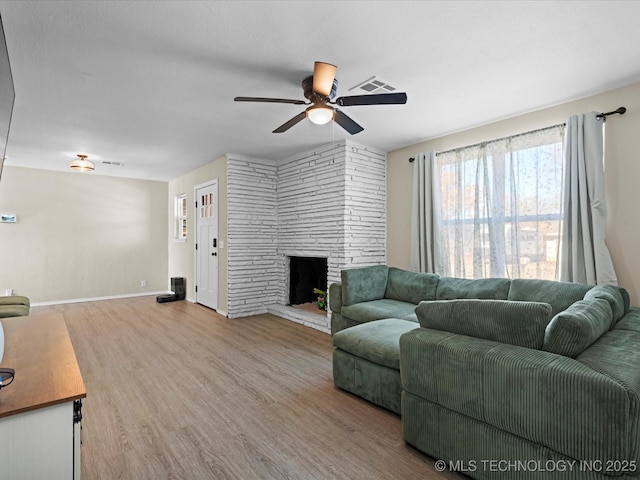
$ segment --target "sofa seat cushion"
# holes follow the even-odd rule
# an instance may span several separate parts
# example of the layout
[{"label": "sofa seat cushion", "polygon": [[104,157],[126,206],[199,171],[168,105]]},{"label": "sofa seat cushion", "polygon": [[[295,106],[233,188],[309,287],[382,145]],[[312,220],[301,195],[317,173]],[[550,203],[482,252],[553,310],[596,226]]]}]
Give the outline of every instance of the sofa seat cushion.
[{"label": "sofa seat cushion", "polygon": [[414,322],[394,318],[390,318],[367,323],[348,328],[337,333],[333,337],[333,345],[337,348],[376,364],[397,370],[399,370],[399,339],[402,334],[420,327]]},{"label": "sofa seat cushion", "polygon": [[387,318],[401,318],[411,314],[414,312],[416,305],[411,303],[390,299],[381,299],[366,302],[362,302],[354,305],[343,306],[341,312],[343,316],[362,323]]},{"label": "sofa seat cushion", "polygon": [[414,310],[414,313],[401,318],[404,320],[413,321],[411,322],[419,323],[419,321],[417,315]]},{"label": "sofa seat cushion", "polygon": [[609,330],[612,324],[612,310],[607,300],[597,298],[592,300],[583,300],[576,302],[564,311],[556,314],[547,327],[545,334],[543,349],[556,354],[575,358],[605,333]]},{"label": "sofa seat cushion", "polygon": [[622,319],[615,323],[613,330],[628,330],[638,332],[640,332],[640,307],[631,307],[626,315]]},{"label": "sofa seat cushion", "polygon": [[473,337],[535,349],[541,349],[543,342],[546,328],[551,318],[551,306],[545,303],[535,302],[521,302],[502,300],[482,300],[463,299],[443,301],[422,302],[415,308],[421,327],[450,332]]},{"label": "sofa seat cushion", "polygon": [[449,277],[441,277],[438,282],[436,296],[436,300],[471,299],[483,299],[506,300],[509,292],[511,279],[501,278],[471,279]]},{"label": "sofa seat cushion", "polygon": [[533,279],[512,279],[507,299],[519,301],[532,301],[549,303],[552,308],[552,317],[561,311],[566,309],[575,302],[583,299],[585,295],[593,286],[589,285],[567,282]]}]

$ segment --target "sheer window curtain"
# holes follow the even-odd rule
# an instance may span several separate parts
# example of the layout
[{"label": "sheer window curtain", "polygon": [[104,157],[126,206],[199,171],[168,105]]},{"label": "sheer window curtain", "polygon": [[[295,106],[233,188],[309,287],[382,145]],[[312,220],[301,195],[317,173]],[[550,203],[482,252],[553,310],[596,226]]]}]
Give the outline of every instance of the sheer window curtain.
[{"label": "sheer window curtain", "polygon": [[517,278],[557,278],[556,261],[560,226],[562,202],[562,125],[551,128],[441,153],[428,152],[416,156],[414,168],[410,268],[415,271],[435,272],[441,275],[468,278],[502,277]]},{"label": "sheer window curtain", "polygon": [[564,216],[560,257],[560,280],[590,284],[608,284],[617,285],[617,278],[605,240],[607,210],[605,196],[605,188],[603,158],[603,120],[598,120],[596,111],[590,113],[571,116],[567,122],[565,136],[565,177],[563,199]]},{"label": "sheer window curtain", "polygon": [[439,250],[440,200],[440,183],[436,165],[436,152],[418,153],[414,161],[412,200],[410,258],[410,270],[418,272],[427,272],[434,273],[440,270],[439,260],[440,256]]}]

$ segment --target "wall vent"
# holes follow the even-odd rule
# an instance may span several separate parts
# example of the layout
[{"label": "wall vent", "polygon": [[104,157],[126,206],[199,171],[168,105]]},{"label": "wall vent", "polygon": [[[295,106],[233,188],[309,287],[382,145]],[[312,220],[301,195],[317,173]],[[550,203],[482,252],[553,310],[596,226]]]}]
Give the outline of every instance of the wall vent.
[{"label": "wall vent", "polygon": [[359,89],[364,91],[367,93],[388,93],[392,92],[396,90],[396,88],[381,80],[374,76],[360,83],[349,89],[349,91]]},{"label": "wall vent", "polygon": [[124,166],[124,162],[110,161],[103,160],[102,163],[103,164],[107,165],[120,166]]}]

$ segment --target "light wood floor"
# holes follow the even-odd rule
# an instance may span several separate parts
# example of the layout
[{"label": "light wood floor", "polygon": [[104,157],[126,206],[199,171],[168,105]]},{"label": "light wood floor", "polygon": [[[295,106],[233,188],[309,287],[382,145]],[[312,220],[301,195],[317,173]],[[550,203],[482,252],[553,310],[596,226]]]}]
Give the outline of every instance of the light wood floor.
[{"label": "light wood floor", "polygon": [[457,479],[463,477],[450,473],[437,473],[433,466],[434,460],[403,444],[399,417],[335,388],[331,377],[331,336],[272,315],[229,320],[204,307],[183,301],[158,305],[153,296],[32,308],[32,314],[58,311],[64,316],[88,392],[83,411],[82,479],[244,479]]}]

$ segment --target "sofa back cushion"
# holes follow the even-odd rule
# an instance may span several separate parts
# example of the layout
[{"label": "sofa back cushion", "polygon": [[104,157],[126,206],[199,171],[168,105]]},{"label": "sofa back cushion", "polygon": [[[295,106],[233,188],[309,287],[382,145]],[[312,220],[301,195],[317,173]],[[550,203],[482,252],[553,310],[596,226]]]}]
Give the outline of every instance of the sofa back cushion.
[{"label": "sofa back cushion", "polygon": [[384,297],[387,285],[388,273],[388,267],[384,265],[366,267],[343,270],[341,272],[342,296],[342,305],[346,306],[353,305],[357,303],[381,299]]},{"label": "sofa back cushion", "polygon": [[600,337],[609,330],[612,324],[613,313],[608,301],[601,298],[578,301],[565,310],[555,315],[547,327],[544,339],[543,350],[569,357],[575,358]]},{"label": "sofa back cushion", "polygon": [[596,285],[584,295],[584,300],[589,300],[598,298],[606,300],[609,304],[612,310],[613,317],[612,326],[625,315],[627,309],[623,295],[620,288],[610,285]]},{"label": "sofa back cushion", "polygon": [[438,283],[438,275],[430,273],[420,273],[412,272],[393,267],[389,267],[388,278],[385,296],[387,298],[412,303],[417,305],[420,301],[427,300],[434,300],[436,297],[436,290]]},{"label": "sofa back cushion", "polygon": [[473,337],[536,349],[540,349],[543,344],[545,329],[551,318],[551,306],[545,303],[537,302],[524,302],[500,300],[487,300],[462,299],[442,301],[421,302],[415,310],[421,327],[450,332]]},{"label": "sofa back cushion", "polygon": [[441,277],[439,280],[436,295],[436,300],[471,299],[483,299],[506,300],[509,291],[511,280],[503,278],[470,279],[451,277]]},{"label": "sofa back cushion", "polygon": [[566,309],[578,300],[582,300],[584,296],[593,286],[589,285],[567,282],[562,282],[546,280],[528,279],[512,279],[510,289],[508,295],[508,300],[525,301],[533,301],[549,303],[552,308],[552,316],[554,316],[559,312]]}]

